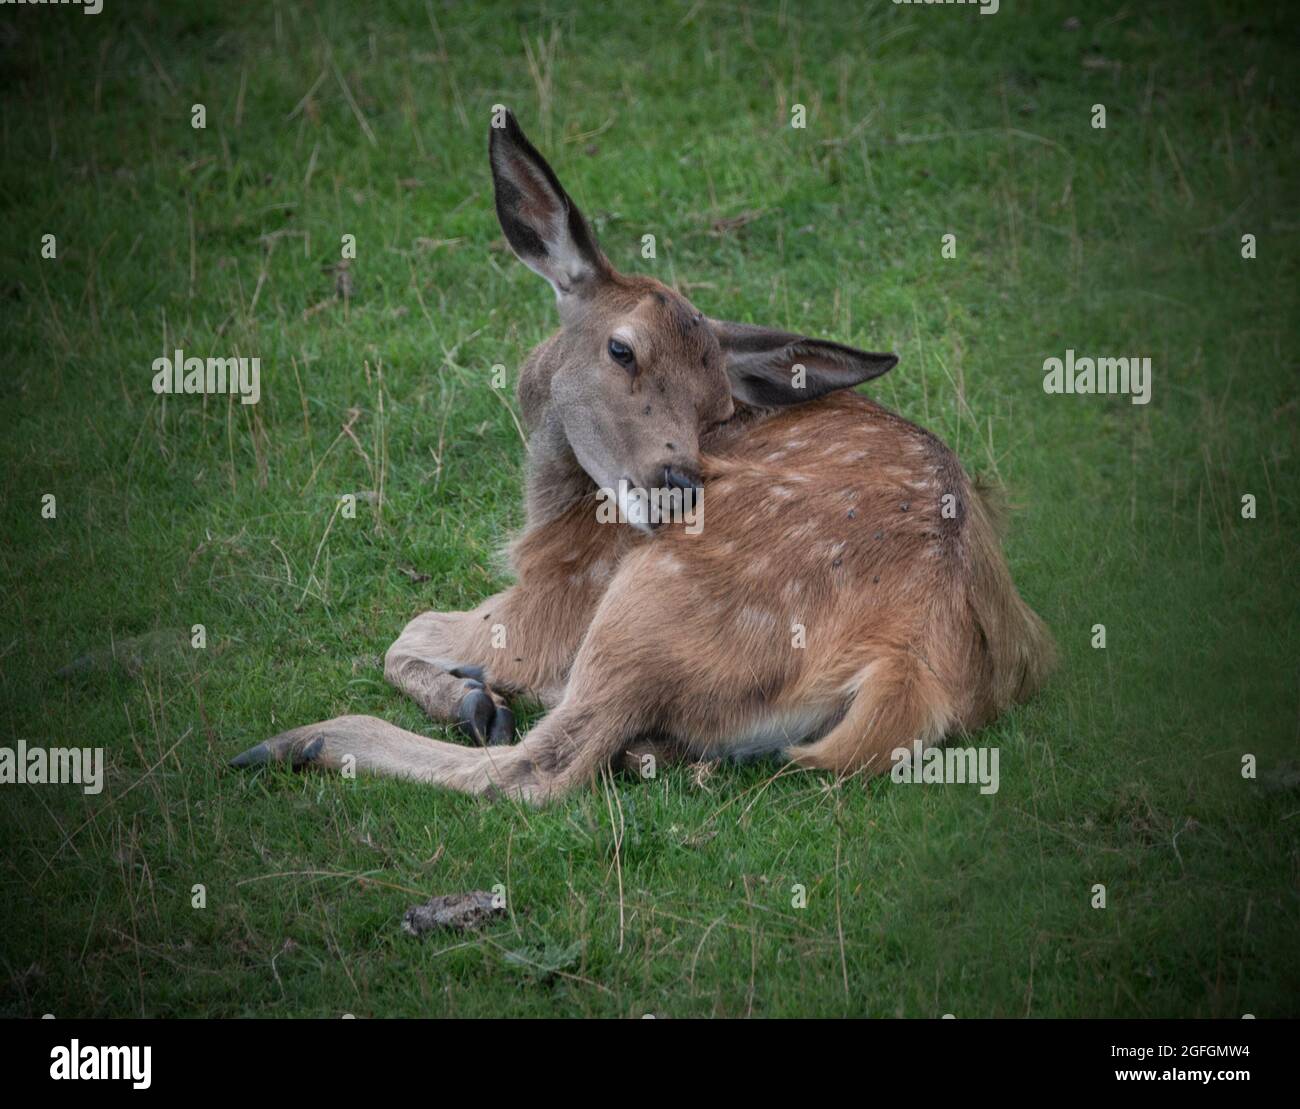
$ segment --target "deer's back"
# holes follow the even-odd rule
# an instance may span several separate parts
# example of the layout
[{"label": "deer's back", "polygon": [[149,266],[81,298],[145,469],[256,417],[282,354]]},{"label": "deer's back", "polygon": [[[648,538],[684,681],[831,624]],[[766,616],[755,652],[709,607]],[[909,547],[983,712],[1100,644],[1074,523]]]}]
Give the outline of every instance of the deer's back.
[{"label": "deer's back", "polygon": [[776,582],[798,580],[830,597],[850,589],[885,597],[901,590],[942,588],[962,572],[967,553],[968,506],[973,493],[969,479],[951,451],[937,437],[857,394],[836,394],[821,401],[783,411],[705,457],[705,523],[700,536],[674,535],[674,545],[684,550],[695,547],[691,561],[724,559],[739,569],[761,563]]}]

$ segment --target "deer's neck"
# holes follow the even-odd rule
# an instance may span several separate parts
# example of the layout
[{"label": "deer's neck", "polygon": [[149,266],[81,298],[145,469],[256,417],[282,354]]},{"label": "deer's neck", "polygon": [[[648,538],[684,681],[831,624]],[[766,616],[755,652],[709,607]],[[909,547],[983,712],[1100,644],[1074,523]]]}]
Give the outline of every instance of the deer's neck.
[{"label": "deer's neck", "polygon": [[594,482],[579,464],[570,447],[559,418],[547,413],[529,439],[525,503],[528,529],[544,526],[564,513],[580,500],[591,495],[595,489]]}]

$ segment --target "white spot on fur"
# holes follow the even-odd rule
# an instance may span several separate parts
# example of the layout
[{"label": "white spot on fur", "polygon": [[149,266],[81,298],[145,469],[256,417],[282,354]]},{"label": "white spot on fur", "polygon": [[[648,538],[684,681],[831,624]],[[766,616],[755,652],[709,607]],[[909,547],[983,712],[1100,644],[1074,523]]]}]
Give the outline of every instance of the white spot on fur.
[{"label": "white spot on fur", "polygon": [[745,605],[741,607],[737,614],[737,621],[745,630],[760,631],[769,631],[776,626],[776,618],[771,612],[752,606]]},{"label": "white spot on fur", "polygon": [[657,568],[672,574],[677,574],[681,573],[684,567],[680,561],[673,555],[669,553],[664,553],[659,556],[656,564]]}]

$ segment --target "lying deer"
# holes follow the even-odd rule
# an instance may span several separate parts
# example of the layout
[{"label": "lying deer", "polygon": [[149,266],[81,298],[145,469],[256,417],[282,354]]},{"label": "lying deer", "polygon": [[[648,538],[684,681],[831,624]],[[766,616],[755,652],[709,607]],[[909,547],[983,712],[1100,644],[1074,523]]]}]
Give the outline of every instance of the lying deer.
[{"label": "lying deer", "polygon": [[[979,728],[1041,687],[1054,656],[1043,622],[1020,600],[1004,561],[992,512],[951,451],[934,436],[850,389],[890,371],[897,357],[756,326],[712,320],[659,280],[616,273],[552,170],[509,114],[490,133],[489,153],[499,222],[516,256],[555,288],[562,327],[530,353],[521,370],[517,396],[529,431],[525,528],[509,549],[517,583],[468,612],[425,613],[412,620],[386,654],[385,676],[436,720],[459,722],[480,746],[438,742],[368,716],[346,716],[288,731],[236,757],[237,767],[272,762],[355,768],[478,794],[502,794],[538,803],[562,795],[644,742],[698,758],[780,751],[799,767],[849,774],[887,769],[893,750]],[[702,492],[705,522],[697,531],[640,518],[630,524],[599,522],[598,493],[620,484]],[[509,695],[530,696],[550,710],[516,746]]]}]

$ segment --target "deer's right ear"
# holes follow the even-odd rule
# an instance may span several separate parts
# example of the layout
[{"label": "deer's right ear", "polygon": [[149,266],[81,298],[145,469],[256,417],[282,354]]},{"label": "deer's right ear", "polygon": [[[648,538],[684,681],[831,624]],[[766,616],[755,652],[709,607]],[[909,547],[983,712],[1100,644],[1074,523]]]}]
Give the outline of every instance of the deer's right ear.
[{"label": "deer's right ear", "polygon": [[747,404],[762,407],[782,407],[810,401],[840,389],[849,388],[881,376],[897,365],[898,355],[864,351],[833,342],[747,324],[709,320],[724,354],[733,397]]},{"label": "deer's right ear", "polygon": [[561,185],[554,172],[522,132],[512,113],[506,111],[500,127],[495,119],[490,129],[489,156],[494,182],[496,211],[503,231],[517,258],[549,281],[560,298],[579,291],[584,284],[604,275],[610,269],[583,217]]}]

